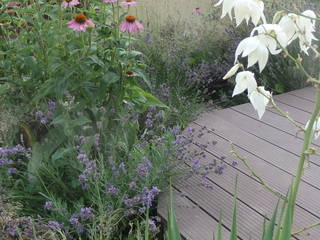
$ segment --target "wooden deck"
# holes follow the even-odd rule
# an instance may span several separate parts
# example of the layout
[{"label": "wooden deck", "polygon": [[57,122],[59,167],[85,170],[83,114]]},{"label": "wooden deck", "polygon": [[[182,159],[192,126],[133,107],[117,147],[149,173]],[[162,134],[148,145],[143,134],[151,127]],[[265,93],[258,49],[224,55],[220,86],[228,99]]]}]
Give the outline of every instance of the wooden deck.
[{"label": "wooden deck", "polygon": [[[201,183],[201,177],[196,175],[185,181],[174,181],[175,207],[176,213],[182,235],[185,239],[198,240],[213,240],[213,232],[217,233],[219,213],[222,209],[223,219],[223,239],[229,239],[229,235],[232,221],[234,182],[238,174],[238,239],[247,240],[250,236],[255,240],[260,239],[265,215],[269,220],[278,198],[262,186],[256,178],[252,176],[244,164],[231,155],[230,140],[233,143],[238,154],[246,159],[249,165],[262,177],[266,184],[285,195],[297,169],[299,155],[302,148],[303,134],[297,132],[297,128],[274,110],[268,109],[262,119],[258,119],[257,114],[249,103],[226,109],[203,113],[199,118],[192,123],[191,127],[198,129],[205,125],[209,129],[199,141],[203,143],[217,141],[215,145],[210,144],[206,151],[207,161],[214,159],[224,162],[227,166],[222,175],[211,173],[206,177],[206,181],[214,185],[213,191],[204,187]],[[314,223],[320,221],[320,158],[310,157],[310,167],[305,170],[299,190],[296,206],[294,230],[298,230]],[[309,87],[273,97],[280,108],[288,112],[291,117],[304,126],[310,117],[313,108],[315,96],[315,89]],[[320,225],[294,237],[293,239],[310,240],[320,240]],[[167,215],[166,209],[168,197],[168,193],[164,192],[160,197],[158,212],[165,220]],[[313,141],[314,147],[320,147],[320,141]],[[236,166],[233,161],[239,162]],[[195,144],[192,148],[198,148]]]}]

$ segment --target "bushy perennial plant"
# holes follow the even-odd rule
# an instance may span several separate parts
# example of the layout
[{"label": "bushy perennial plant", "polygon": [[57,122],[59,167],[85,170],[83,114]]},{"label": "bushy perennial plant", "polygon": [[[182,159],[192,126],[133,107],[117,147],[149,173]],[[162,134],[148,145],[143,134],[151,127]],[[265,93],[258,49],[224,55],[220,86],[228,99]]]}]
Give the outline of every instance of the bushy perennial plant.
[{"label": "bushy perennial plant", "polygon": [[[11,126],[0,148],[0,183],[12,200],[24,202],[19,212],[24,215],[37,216],[40,223],[46,222],[47,228],[59,234],[51,239],[59,239],[60,234],[68,239],[135,239],[138,227],[144,220],[144,215],[153,214],[157,197],[163,189],[176,166],[187,163],[192,174],[201,174],[205,187],[213,188],[204,181],[210,170],[222,175],[224,167],[215,161],[208,166],[200,166],[200,159],[205,157],[204,150],[207,146],[198,143],[197,138],[203,137],[203,128],[199,134],[188,128],[187,136],[183,136],[180,129],[171,119],[172,109],[148,92],[152,86],[144,71],[143,54],[133,49],[134,34],[143,30],[143,26],[126,11],[137,3],[133,1],[71,1],[28,1],[0,3],[3,13],[0,17],[1,28],[0,57],[0,95],[7,111],[16,116],[18,123]],[[0,233],[13,238],[30,235],[30,229],[10,224],[1,229]],[[150,237],[154,236],[158,230],[156,217],[150,217],[144,224],[148,225],[151,233]],[[198,144],[200,150],[193,155],[188,154],[189,144]],[[32,232],[34,237],[38,232]]]},{"label": "bushy perennial plant", "polygon": [[[295,233],[292,233],[292,228],[296,199],[302,175],[310,155],[319,155],[316,150],[310,147],[312,140],[319,137],[320,88],[320,78],[317,79],[307,72],[302,63],[302,55],[292,56],[286,48],[296,40],[299,42],[300,52],[308,56],[312,52],[318,60],[319,53],[314,45],[316,28],[316,21],[320,21],[314,11],[310,10],[306,10],[301,13],[291,13],[285,9],[275,13],[272,24],[268,24],[263,12],[264,8],[264,3],[260,0],[220,0],[217,5],[223,4],[222,17],[228,14],[232,20],[234,15],[238,27],[244,19],[248,25],[250,18],[254,26],[255,26],[250,35],[239,43],[235,53],[235,65],[225,74],[224,79],[227,79],[236,74],[236,84],[233,92],[233,96],[241,93],[247,90],[247,95],[254,108],[257,112],[260,120],[264,113],[266,106],[269,104],[298,128],[305,133],[304,142],[295,178],[289,189],[287,197],[283,197],[284,202],[282,206],[281,215],[276,227],[276,218],[279,202],[276,207],[267,228],[264,225],[262,240],[290,240]],[[253,72],[246,70],[243,64],[238,60],[238,56],[247,57],[247,69],[258,63],[261,73],[267,65],[269,54],[276,55],[282,53],[293,61],[298,69],[303,73],[307,81],[313,84],[316,89],[316,99],[314,108],[310,119],[304,127],[298,124],[286,113],[277,107],[270,92],[265,90],[264,86],[258,86]],[[234,210],[233,221],[230,239],[237,239],[236,216],[236,200],[237,188],[236,186],[234,200]],[[218,239],[222,239],[221,232],[221,217],[220,219]],[[313,225],[305,228],[299,232],[318,225],[318,222]],[[232,153],[240,159],[242,159],[233,149]],[[244,71],[237,73],[240,68]]]}]

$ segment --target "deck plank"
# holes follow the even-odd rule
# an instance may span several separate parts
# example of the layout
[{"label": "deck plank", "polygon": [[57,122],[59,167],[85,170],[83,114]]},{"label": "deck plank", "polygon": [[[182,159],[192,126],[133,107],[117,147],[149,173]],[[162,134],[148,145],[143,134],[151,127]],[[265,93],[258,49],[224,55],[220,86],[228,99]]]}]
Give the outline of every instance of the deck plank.
[{"label": "deck plank", "polygon": [[[294,175],[296,171],[299,159],[297,156],[280,148],[276,147],[270,147],[270,144],[265,141],[254,136],[239,128],[234,125],[230,124],[227,120],[219,117],[215,115],[210,112],[204,114],[196,120],[196,123],[214,130],[214,131],[218,131],[229,140],[236,144],[244,149],[246,149],[251,153],[261,158],[266,162],[278,167],[280,169]],[[319,189],[320,189],[320,183],[319,172],[318,168],[310,167],[304,174],[302,178],[305,182]]]},{"label": "deck plank", "polygon": [[[265,215],[269,220],[272,214],[275,205],[278,200],[277,196],[266,189],[260,183],[256,181],[250,176],[240,171],[234,166],[228,162],[224,161],[228,166],[223,174],[219,175],[212,172],[207,177],[210,182],[215,184],[222,188],[229,193],[233,193],[234,189],[234,180],[238,175],[238,200],[244,203],[254,210],[257,214],[252,217],[257,218],[262,218],[262,220]],[[307,225],[310,225],[320,220],[318,217],[314,216],[298,205],[297,205],[295,214],[296,218],[293,228],[296,230],[300,229]],[[320,236],[320,228],[316,228],[303,233],[304,234],[297,238],[309,236],[308,240],[309,239],[319,240],[317,236]],[[218,161],[219,159],[209,152],[208,153],[209,156],[205,159],[215,159]],[[208,164],[210,160],[205,160],[201,163]],[[195,145],[194,148],[198,148]],[[213,193],[214,196],[214,190]]]},{"label": "deck plank", "polygon": [[[293,126],[282,116],[273,109],[268,109],[262,119],[258,119],[256,113],[248,103],[227,109],[203,113],[190,126],[197,130],[207,127],[208,131],[202,136],[195,135],[195,143],[204,144],[215,141],[215,145],[209,144],[204,153],[207,157],[201,160],[201,164],[206,164],[214,160],[228,165],[222,175],[211,172],[204,178],[196,174],[190,178],[176,180],[173,184],[176,196],[175,204],[179,223],[182,234],[186,239],[195,240],[211,240],[213,231],[217,232],[219,214],[221,209],[223,213],[223,239],[229,239],[229,233],[232,222],[234,179],[238,175],[238,240],[247,240],[250,232],[252,239],[260,239],[264,215],[269,219],[278,197],[263,187],[260,181],[253,176],[248,168],[241,162],[234,164],[236,160],[230,152],[231,148],[230,141],[234,144],[235,149],[239,155],[245,158],[247,162],[268,186],[285,195],[291,182],[295,175],[304,134],[296,135],[297,129]],[[294,224],[294,231],[314,223],[320,221],[320,159],[312,157],[308,168],[304,172],[297,197]],[[308,120],[313,109],[315,92],[313,88],[307,88],[280,95],[274,97],[275,101],[280,108],[289,113],[291,117],[303,126]],[[320,236],[320,227],[315,227],[292,239],[307,240],[318,240]],[[165,219],[166,217],[165,202],[168,198],[168,194],[164,193],[160,196],[158,213]],[[212,191],[202,185],[203,181],[214,186]],[[320,141],[313,141],[313,147],[320,147]],[[183,163],[185,168],[190,168],[191,163]],[[197,145],[192,145],[189,150],[198,149]]]},{"label": "deck plank", "polygon": [[273,97],[276,103],[277,101],[298,109],[309,113],[312,113],[314,104],[310,101],[298,97],[290,94],[281,94]]},{"label": "deck plank", "polygon": [[[183,237],[188,240],[200,239],[207,240],[212,240],[213,233],[218,227],[218,222],[213,218],[209,216],[197,205],[181,194],[181,193],[174,189],[173,191],[175,206],[175,212],[180,231]],[[162,218],[167,219],[167,203],[169,203],[169,194],[167,189],[161,196],[158,207],[158,213]],[[227,239],[231,232],[223,226],[222,233],[223,239]]]},{"label": "deck plank", "polygon": [[288,93],[288,94],[296,96],[312,102],[315,102],[316,90],[314,87],[306,87],[306,88],[295,90]]},{"label": "deck plank", "polygon": [[[303,144],[303,138],[297,138],[294,134],[289,134],[279,128],[277,129],[265,123],[260,121],[257,119],[251,118],[246,115],[236,112],[231,109],[225,109],[212,113],[217,116],[221,117],[226,120],[230,123],[235,125],[241,129],[258,137],[276,146],[277,147],[289,152],[299,157]],[[319,158],[315,156],[310,156],[310,161],[319,167]],[[269,116],[270,112],[265,112],[265,117]],[[311,145],[314,147],[319,147],[319,145]],[[289,122],[285,120],[287,119],[283,119],[282,122]]]},{"label": "deck plank", "polygon": [[[238,154],[242,157],[246,158],[247,163],[252,167],[257,174],[263,179],[266,184],[282,194],[285,195],[292,180],[293,176],[289,173],[285,172],[273,165],[265,162],[260,158],[252,154],[246,150],[239,147],[234,143],[235,149]],[[320,207],[318,203],[319,193],[318,189],[316,189],[303,181],[302,181],[299,189],[299,193],[297,197],[297,204],[305,209],[309,212],[312,212],[316,217],[320,218]],[[217,141],[217,144],[213,146],[209,145],[207,149],[211,153],[219,159],[222,159],[230,165],[237,159],[230,155],[231,146],[228,140],[221,137],[216,130],[212,135],[205,134],[202,138],[198,140],[201,143],[206,143],[209,139]],[[239,162],[236,168],[241,172],[251,177],[251,173],[243,164]],[[193,127],[197,130],[197,125]],[[304,196],[308,196],[307,198]]]}]

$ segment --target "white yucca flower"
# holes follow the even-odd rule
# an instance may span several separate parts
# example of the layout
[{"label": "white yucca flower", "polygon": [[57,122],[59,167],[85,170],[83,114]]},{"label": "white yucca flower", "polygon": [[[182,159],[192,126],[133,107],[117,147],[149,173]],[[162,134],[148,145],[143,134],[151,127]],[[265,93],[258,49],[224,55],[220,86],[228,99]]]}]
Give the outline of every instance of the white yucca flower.
[{"label": "white yucca flower", "polygon": [[[318,117],[314,123],[312,131],[314,132],[314,139],[317,140],[319,138],[320,134],[320,120]],[[310,120],[308,120],[307,124],[306,122],[305,131],[308,128]]]},{"label": "white yucca flower", "polygon": [[251,18],[252,23],[256,26],[261,18],[262,22],[266,22],[266,20],[263,12],[264,10],[264,3],[260,0],[221,0],[214,6],[218,6],[222,4],[222,14],[221,18],[223,18],[227,13],[232,20],[232,11],[234,8],[234,13],[236,21],[237,26],[240,25],[243,20],[246,20],[247,24]]},{"label": "white yucca flower", "polygon": [[268,60],[269,52],[274,55],[279,53],[281,50],[278,45],[278,41],[282,47],[286,47],[288,42],[288,38],[286,34],[280,26],[276,24],[263,24],[253,29],[250,37],[246,38],[240,42],[236,50],[235,57],[236,62],[238,57],[242,53],[241,57],[248,57],[248,68],[252,66],[257,62],[259,66],[260,72],[264,69],[266,65]]},{"label": "white yucca flower", "polygon": [[315,29],[315,20],[308,18],[307,17],[316,18],[316,16],[314,12],[310,10],[307,10],[301,13],[305,16],[303,16],[290,13],[282,17],[279,23],[279,24],[287,35],[288,37],[289,44],[293,41],[298,38],[299,40],[300,49],[308,55],[309,46],[311,45],[313,40],[317,40],[314,35]]},{"label": "white yucca flower", "polygon": [[237,63],[239,64],[234,65],[226,74],[223,78],[225,80],[233,76],[238,70],[241,65],[242,64]]},{"label": "white yucca flower", "polygon": [[257,88],[257,84],[253,73],[249,71],[241,71],[243,72],[239,72],[236,76],[236,80],[235,78],[236,83],[235,88],[234,88],[232,97],[241,93],[247,90],[249,94]]},{"label": "white yucca flower", "polygon": [[270,97],[271,96],[270,92],[265,90],[263,86],[259,86],[259,87],[255,89],[255,90],[248,94],[249,99],[254,108],[257,112],[258,113],[259,119],[261,119],[265,111],[265,109],[268,103],[269,103]]}]

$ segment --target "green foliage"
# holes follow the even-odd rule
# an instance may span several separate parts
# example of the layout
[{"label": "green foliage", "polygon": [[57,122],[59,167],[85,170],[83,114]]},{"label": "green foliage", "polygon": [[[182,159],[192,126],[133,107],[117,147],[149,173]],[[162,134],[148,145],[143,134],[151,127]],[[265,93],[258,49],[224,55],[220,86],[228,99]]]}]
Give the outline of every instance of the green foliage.
[{"label": "green foliage", "polygon": [[168,228],[167,232],[168,240],[181,240],[179,228],[177,222],[174,209],[174,203],[172,186],[171,179],[170,180],[170,205],[171,206],[167,207],[168,211],[167,216],[168,214]]}]

